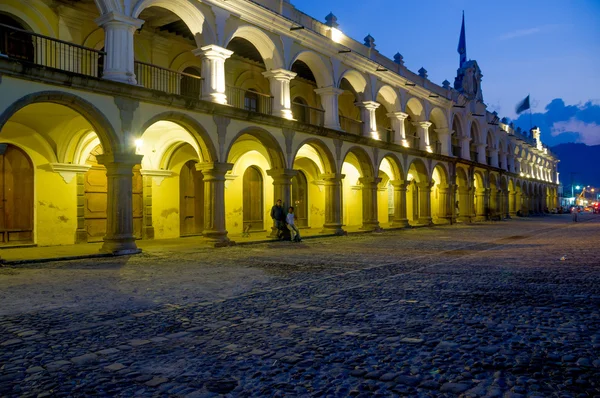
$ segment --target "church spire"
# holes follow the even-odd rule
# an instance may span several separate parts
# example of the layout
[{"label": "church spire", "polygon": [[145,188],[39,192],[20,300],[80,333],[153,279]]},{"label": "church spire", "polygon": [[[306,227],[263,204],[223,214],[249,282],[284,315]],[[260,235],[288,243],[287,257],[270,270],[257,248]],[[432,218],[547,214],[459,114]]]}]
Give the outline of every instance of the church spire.
[{"label": "church spire", "polygon": [[462,24],[461,28],[460,37],[457,50],[460,55],[460,60],[459,67],[462,67],[464,63],[465,63],[467,59],[466,54],[466,42],[465,29],[464,12],[463,10],[462,20]]}]

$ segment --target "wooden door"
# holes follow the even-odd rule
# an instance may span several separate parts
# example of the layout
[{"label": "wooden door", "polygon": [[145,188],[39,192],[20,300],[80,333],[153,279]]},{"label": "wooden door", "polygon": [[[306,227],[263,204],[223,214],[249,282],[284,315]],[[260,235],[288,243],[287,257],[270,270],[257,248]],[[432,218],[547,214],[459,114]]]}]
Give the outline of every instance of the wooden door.
[{"label": "wooden door", "polygon": [[243,178],[243,226],[244,230],[249,224],[252,230],[260,230],[264,229],[263,210],[263,180],[260,171],[254,167],[248,167],[245,172]]},{"label": "wooden door", "polygon": [[197,235],[202,233],[204,221],[204,185],[202,173],[195,168],[196,162],[192,160],[187,162],[182,168],[180,175],[180,236]]},{"label": "wooden door", "polygon": [[[102,241],[106,233],[107,213],[107,183],[106,168],[97,162],[96,156],[103,153],[101,146],[97,146],[90,154],[86,163],[92,167],[85,173],[84,184],[84,210],[85,226],[88,236],[88,242],[97,242]],[[136,239],[142,239],[143,213],[143,182],[140,170],[140,166],[136,165],[133,169],[132,186],[132,198],[134,235]]]},{"label": "wooden door", "polygon": [[[308,226],[308,186],[306,176],[302,171],[298,171],[292,180],[292,206],[294,206],[295,222],[298,227],[304,227]],[[286,213],[288,209],[284,209]]]},{"label": "wooden door", "polygon": [[0,231],[2,244],[10,244],[29,243],[33,241],[33,166],[28,156],[18,147],[8,144],[0,144]]}]

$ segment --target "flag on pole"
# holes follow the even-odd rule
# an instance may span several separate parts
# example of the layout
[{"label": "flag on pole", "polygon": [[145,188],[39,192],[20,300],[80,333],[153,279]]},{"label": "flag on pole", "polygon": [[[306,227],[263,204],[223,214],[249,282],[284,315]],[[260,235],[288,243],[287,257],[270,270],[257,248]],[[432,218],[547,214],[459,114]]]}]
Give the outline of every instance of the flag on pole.
[{"label": "flag on pole", "polygon": [[517,115],[529,109],[530,109],[530,97],[529,95],[517,105],[515,111]]},{"label": "flag on pole", "polygon": [[463,65],[466,61],[466,40],[465,29],[464,14],[464,10],[463,12],[462,19],[462,23],[459,41],[457,50],[460,55],[460,63],[459,67],[462,67]]}]

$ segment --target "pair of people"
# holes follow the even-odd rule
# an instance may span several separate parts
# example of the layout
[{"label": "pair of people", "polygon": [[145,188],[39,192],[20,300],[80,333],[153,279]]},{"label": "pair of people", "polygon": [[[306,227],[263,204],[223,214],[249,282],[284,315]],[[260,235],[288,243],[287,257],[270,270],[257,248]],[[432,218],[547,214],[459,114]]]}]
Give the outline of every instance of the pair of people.
[{"label": "pair of people", "polygon": [[300,242],[301,240],[299,230],[295,224],[295,220],[294,207],[289,207],[287,214],[285,214],[282,205],[281,199],[278,199],[274,205],[271,210],[271,217],[274,221],[278,231],[277,236],[279,240],[283,239],[285,229],[287,228],[291,234],[291,240],[295,242]]}]

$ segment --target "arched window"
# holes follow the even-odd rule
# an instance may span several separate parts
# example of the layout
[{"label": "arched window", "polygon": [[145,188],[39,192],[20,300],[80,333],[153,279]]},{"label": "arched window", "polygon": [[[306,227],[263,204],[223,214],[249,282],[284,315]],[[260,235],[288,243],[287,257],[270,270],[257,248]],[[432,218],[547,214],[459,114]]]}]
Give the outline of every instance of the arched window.
[{"label": "arched window", "polygon": [[[197,68],[189,67],[184,69],[181,81],[181,85],[180,92],[182,96],[198,99],[200,97],[201,85],[201,81],[199,78],[201,75]],[[193,77],[197,76],[198,78]]]},{"label": "arched window", "polygon": [[310,122],[307,119],[307,102],[301,97],[296,97],[292,102],[292,109],[293,117],[300,122],[306,123]]},{"label": "arched window", "polygon": [[8,144],[0,144],[0,202],[2,206],[0,212],[0,228],[1,244],[15,244],[21,242],[29,242],[33,240],[33,166],[28,156],[18,147]]},{"label": "arched window", "polygon": [[298,227],[303,227],[308,226],[308,190],[307,179],[305,175],[302,171],[298,171],[296,175],[292,179],[292,205],[294,209],[296,223]]},{"label": "arched window", "polygon": [[246,169],[243,178],[243,226],[244,230],[250,225],[252,230],[261,230],[264,228],[263,211],[263,179],[261,173],[258,168],[251,166]]},{"label": "arched window", "polygon": [[245,92],[244,99],[244,109],[245,109],[252,112],[259,112],[258,99],[257,90],[253,89],[250,89]]},{"label": "arched window", "polygon": [[9,15],[0,13],[0,53],[4,54],[11,58],[15,58],[31,62],[34,62],[34,50],[32,36],[26,32],[22,32],[27,29],[24,25]]}]

